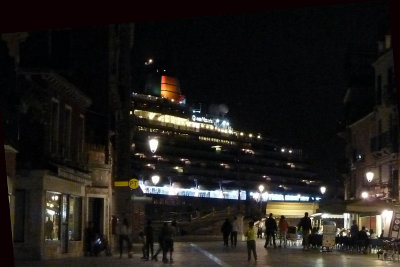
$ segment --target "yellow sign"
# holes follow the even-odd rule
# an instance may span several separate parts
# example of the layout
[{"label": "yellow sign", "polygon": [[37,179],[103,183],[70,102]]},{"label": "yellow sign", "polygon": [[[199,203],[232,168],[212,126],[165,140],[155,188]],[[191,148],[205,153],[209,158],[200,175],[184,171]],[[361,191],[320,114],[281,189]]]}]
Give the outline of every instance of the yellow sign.
[{"label": "yellow sign", "polygon": [[134,179],[132,179],[128,181],[115,181],[114,184],[115,187],[125,187],[129,186],[132,189],[137,189],[139,185],[139,183],[138,179],[132,178]]},{"label": "yellow sign", "polygon": [[114,186],[119,187],[123,187],[128,186],[128,183],[130,182],[126,181],[115,181],[114,184]]},{"label": "yellow sign", "polygon": [[138,188],[139,184],[139,181],[136,179],[131,179],[129,182],[129,186],[131,189],[135,189]]}]

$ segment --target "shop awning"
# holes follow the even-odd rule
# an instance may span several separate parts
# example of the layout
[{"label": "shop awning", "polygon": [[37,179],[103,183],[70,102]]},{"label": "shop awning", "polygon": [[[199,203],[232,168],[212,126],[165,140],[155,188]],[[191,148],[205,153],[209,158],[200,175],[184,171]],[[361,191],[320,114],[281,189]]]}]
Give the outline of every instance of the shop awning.
[{"label": "shop awning", "polygon": [[353,213],[361,213],[380,214],[385,210],[393,210],[393,204],[389,202],[374,200],[358,200],[354,201],[348,202],[346,204],[346,212]]},{"label": "shop awning", "polygon": [[338,214],[322,213],[316,213],[314,214],[313,214],[309,217],[321,217],[323,219],[343,219],[344,217],[344,215],[342,214]]},{"label": "shop awning", "polygon": [[266,210],[266,214],[273,213],[275,217],[283,215],[287,218],[301,218],[303,217],[305,212],[308,212],[309,215],[314,214],[318,208],[318,203],[307,203],[301,202],[303,203],[295,202],[268,202],[267,205]]}]

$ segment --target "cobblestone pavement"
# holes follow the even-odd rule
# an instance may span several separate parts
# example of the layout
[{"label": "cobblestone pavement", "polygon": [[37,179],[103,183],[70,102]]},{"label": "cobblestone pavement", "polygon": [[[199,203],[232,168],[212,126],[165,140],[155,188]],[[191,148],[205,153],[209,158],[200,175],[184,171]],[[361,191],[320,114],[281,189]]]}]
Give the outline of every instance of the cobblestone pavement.
[{"label": "cobblestone pavement", "polygon": [[[95,257],[84,257],[53,260],[25,262],[16,261],[14,266],[21,267],[47,267],[51,266],[58,267],[79,267],[86,266],[95,267],[122,266],[182,266],[186,267],[197,266],[201,267],[212,266],[222,266],[226,267],[233,266],[294,266],[299,267],[306,266],[329,267],[341,267],[400,266],[400,262],[396,261],[384,261],[378,258],[376,254],[368,254],[368,255],[339,251],[325,252],[321,252],[317,249],[311,249],[308,251],[303,251],[301,247],[275,248],[269,248],[265,249],[263,246],[263,240],[257,240],[257,247],[258,261],[256,262],[252,259],[249,263],[247,260],[247,253],[246,242],[243,241],[239,242],[236,248],[225,248],[222,241],[200,242],[176,242],[173,257],[174,263],[162,263],[160,255],[158,261],[144,261],[140,259],[141,255],[140,247],[136,244],[134,247],[134,254],[133,258],[128,258],[126,254],[120,259],[118,254],[108,257],[102,255]],[[158,244],[154,246],[158,248]]]}]

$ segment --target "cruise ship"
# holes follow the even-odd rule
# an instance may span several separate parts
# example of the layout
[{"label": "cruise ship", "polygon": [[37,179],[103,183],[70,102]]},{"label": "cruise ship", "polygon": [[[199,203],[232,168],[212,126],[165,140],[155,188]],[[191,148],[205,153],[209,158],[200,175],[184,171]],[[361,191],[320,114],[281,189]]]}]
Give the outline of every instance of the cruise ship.
[{"label": "cruise ship", "polygon": [[[203,112],[200,105],[189,105],[180,90],[179,81],[176,77],[158,72],[153,72],[148,78],[143,92],[132,92],[131,97],[130,113],[131,123],[131,173],[138,180],[140,191],[147,197],[151,197],[152,203],[146,207],[146,216],[155,217],[167,213],[171,214],[224,208],[241,209],[252,216],[273,212],[281,215],[302,217],[305,211],[316,212],[321,195],[320,190],[321,182],[309,163],[304,160],[301,149],[281,145],[272,139],[255,132],[234,129],[226,113],[227,109],[225,105],[214,105],[212,113]],[[162,204],[160,210],[155,207]]]}]

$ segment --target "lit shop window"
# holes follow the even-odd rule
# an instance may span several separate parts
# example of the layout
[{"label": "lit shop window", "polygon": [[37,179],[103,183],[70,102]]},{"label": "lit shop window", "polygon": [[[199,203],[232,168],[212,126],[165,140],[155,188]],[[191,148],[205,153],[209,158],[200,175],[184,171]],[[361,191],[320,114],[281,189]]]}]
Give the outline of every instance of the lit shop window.
[{"label": "lit shop window", "polygon": [[46,192],[45,216],[45,240],[59,240],[60,233],[59,229],[60,221],[60,207],[61,195],[60,193],[52,192]]},{"label": "lit shop window", "polygon": [[81,223],[82,199],[83,198],[79,197],[70,196],[69,201],[69,206],[68,227],[68,239],[74,241],[82,240],[81,239]]}]

